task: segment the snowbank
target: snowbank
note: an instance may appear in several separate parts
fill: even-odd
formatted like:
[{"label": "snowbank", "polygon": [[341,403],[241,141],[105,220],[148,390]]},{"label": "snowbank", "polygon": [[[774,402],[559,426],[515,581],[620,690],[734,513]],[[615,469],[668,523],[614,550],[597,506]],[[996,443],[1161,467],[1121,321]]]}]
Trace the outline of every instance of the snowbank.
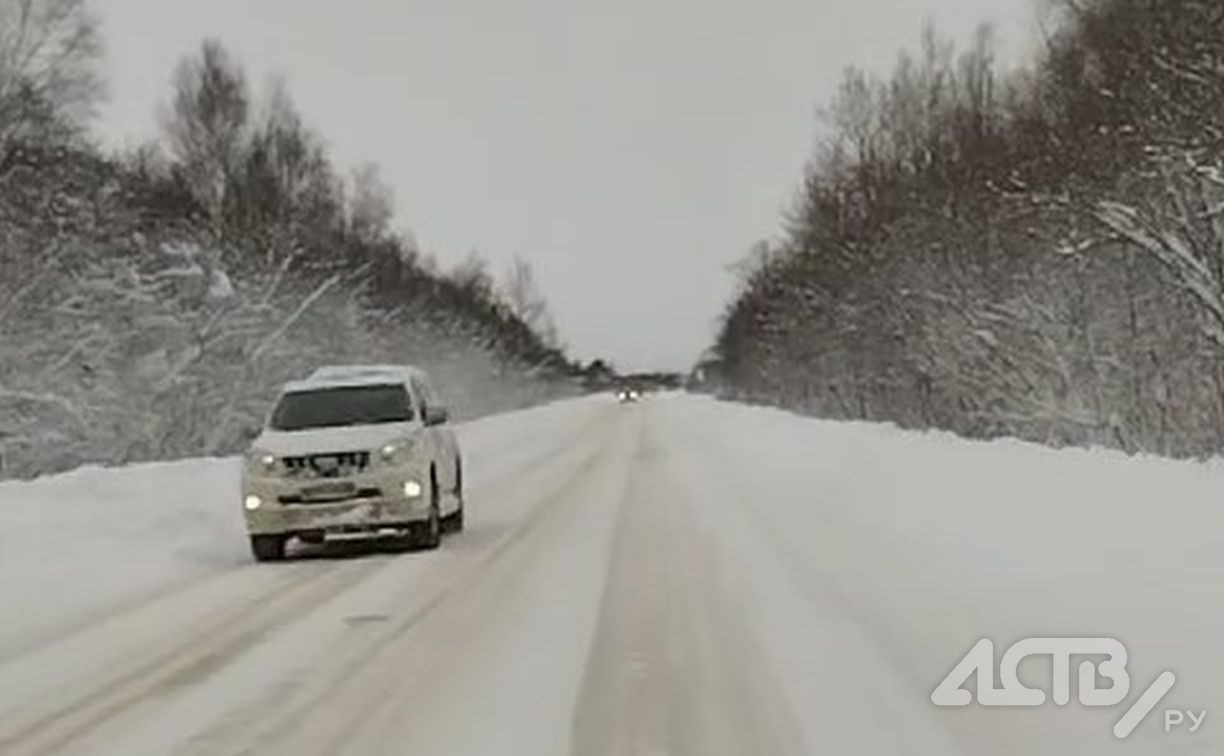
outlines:
[{"label": "snowbank", "polygon": [[235,500],[240,469],[234,459],[209,459],[114,468],[92,467],[32,481],[0,482],[0,606],[9,620],[0,625],[0,660],[53,637],[93,614],[249,561],[244,527]]}]

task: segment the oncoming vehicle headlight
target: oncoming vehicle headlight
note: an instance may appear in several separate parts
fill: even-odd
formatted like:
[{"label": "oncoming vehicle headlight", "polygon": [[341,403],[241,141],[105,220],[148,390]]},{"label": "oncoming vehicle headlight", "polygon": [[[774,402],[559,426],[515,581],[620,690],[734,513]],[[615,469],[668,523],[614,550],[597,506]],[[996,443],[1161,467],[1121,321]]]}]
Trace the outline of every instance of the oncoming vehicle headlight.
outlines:
[{"label": "oncoming vehicle headlight", "polygon": [[380,456],[385,461],[391,461],[397,454],[400,448],[397,444],[385,444],[380,450]]},{"label": "oncoming vehicle headlight", "polygon": [[259,496],[253,495],[247,495],[244,500],[244,506],[246,510],[251,511],[258,510],[262,505],[262,500]]},{"label": "oncoming vehicle headlight", "polygon": [[423,492],[423,487],[418,481],[412,480],[404,482],[403,490],[406,497],[412,499],[419,498]]}]

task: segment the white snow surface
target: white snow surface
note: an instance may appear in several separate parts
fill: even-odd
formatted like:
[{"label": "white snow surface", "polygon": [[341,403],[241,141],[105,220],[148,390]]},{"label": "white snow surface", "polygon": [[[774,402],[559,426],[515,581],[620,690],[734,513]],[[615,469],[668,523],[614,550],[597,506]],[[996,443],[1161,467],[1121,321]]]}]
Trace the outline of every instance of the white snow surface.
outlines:
[{"label": "white snow surface", "polygon": [[246,564],[249,560],[240,510],[230,505],[239,484],[239,467],[235,460],[203,459],[115,468],[87,467],[65,474],[35,480],[0,483],[0,609],[11,620],[0,624],[0,659],[59,634],[108,610],[214,573]]},{"label": "white snow surface", "polygon": [[[1218,640],[1224,616],[1224,464],[1135,457],[1101,450],[1055,450],[1013,441],[983,443],[877,425],[827,422],[675,393],[624,406],[596,396],[460,425],[468,473],[468,529],[429,554],[303,552],[306,557],[275,565],[251,564],[238,510],[237,460],[199,460],[117,469],[90,469],[0,487],[0,730],[0,752],[107,754],[231,753],[356,754],[1094,754],[1217,753],[1224,751],[1224,650]],[[1028,636],[1114,637],[1129,648],[1132,694],[1121,708],[1085,709],[1076,702],[1036,709],[937,709],[930,692],[978,639],[989,637],[1001,649]],[[1173,691],[1127,741],[1116,741],[1110,730],[1133,699],[1164,669],[1179,676]],[[1209,710],[1199,732],[1163,732],[1165,708]],[[1048,688],[1048,665],[1031,659],[1021,677]]]}]

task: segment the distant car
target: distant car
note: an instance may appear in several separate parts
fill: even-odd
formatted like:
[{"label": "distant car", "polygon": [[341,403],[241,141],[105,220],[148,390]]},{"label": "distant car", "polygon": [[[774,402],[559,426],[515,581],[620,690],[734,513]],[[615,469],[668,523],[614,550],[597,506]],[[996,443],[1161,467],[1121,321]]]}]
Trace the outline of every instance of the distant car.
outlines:
[{"label": "distant car", "polygon": [[245,459],[242,477],[243,506],[252,552],[258,562],[283,559],[290,538],[318,544],[332,538],[391,537],[397,547],[437,548],[443,530],[462,530],[464,513],[462,461],[447,409],[441,405],[425,373],[417,368],[390,366],[333,366],[319,369],[306,380],[289,383],[283,389],[262,431],[255,437]]},{"label": "distant car", "polygon": [[641,396],[640,393],[637,389],[630,387],[626,387],[619,390],[617,395],[620,402],[625,403],[638,402]]}]

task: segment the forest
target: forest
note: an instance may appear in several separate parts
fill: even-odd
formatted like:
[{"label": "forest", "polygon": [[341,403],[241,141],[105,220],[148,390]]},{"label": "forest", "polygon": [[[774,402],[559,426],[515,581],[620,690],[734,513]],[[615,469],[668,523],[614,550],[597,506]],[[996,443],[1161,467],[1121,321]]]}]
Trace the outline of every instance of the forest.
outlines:
[{"label": "forest", "polygon": [[1099,445],[1174,456],[1206,455],[1224,448],[1224,6],[1213,0],[1061,0],[1051,5],[1039,56],[1018,70],[1002,70],[989,28],[960,50],[928,28],[917,51],[900,55],[889,77],[850,68],[822,113],[821,138],[778,239],[758,244],[741,266],[739,287],[701,368],[722,395],[829,418],[891,422],[907,428],[937,428],[976,438],[1011,436],[1052,445]]},{"label": "forest", "polygon": [[26,477],[79,466],[230,453],[240,446],[244,429],[260,421],[279,385],[323,363],[403,362],[431,369],[460,418],[523,406],[573,391],[577,367],[566,357],[528,264],[520,262],[499,281],[477,254],[446,272],[395,221],[393,195],[373,164],[347,171],[331,161],[324,138],[307,125],[282,81],[255,92],[241,64],[216,40],[206,40],[169,75],[155,142],[114,155],[94,142],[89,125],[105,86],[99,75],[102,52],[98,22],[83,0],[5,0],[0,7],[0,157],[0,476]]}]

